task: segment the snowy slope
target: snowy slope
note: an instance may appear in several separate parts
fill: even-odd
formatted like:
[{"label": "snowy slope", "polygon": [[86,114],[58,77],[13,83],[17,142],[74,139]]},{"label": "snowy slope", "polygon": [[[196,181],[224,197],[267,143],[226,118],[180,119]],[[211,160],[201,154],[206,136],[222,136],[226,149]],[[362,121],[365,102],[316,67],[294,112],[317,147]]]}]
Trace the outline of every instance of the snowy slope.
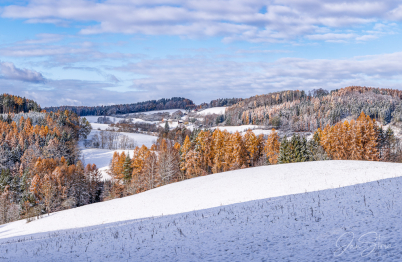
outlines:
[{"label": "snowy slope", "polygon": [[312,261],[322,262],[327,261],[401,261],[402,225],[401,221],[402,211],[402,191],[402,177],[398,177],[346,187],[259,200],[167,216],[102,225],[93,227],[54,232],[47,234],[38,234],[14,239],[0,240],[0,259],[4,261],[22,262],[65,261],[125,261],[217,261],[221,262],[244,261],[293,261],[297,262]]},{"label": "snowy slope", "polygon": [[214,108],[210,108],[197,112],[197,115],[201,115],[218,114],[224,114],[226,109],[226,107],[212,107]]},{"label": "snowy slope", "polygon": [[259,167],[233,171],[196,178],[168,185],[129,197],[113,200],[55,213],[27,224],[24,220],[10,223],[0,227],[0,239],[59,230],[85,227],[148,217],[175,214],[248,201],[341,187],[383,179],[401,176],[401,164],[377,162],[349,161],[325,161],[323,162],[311,162]]}]

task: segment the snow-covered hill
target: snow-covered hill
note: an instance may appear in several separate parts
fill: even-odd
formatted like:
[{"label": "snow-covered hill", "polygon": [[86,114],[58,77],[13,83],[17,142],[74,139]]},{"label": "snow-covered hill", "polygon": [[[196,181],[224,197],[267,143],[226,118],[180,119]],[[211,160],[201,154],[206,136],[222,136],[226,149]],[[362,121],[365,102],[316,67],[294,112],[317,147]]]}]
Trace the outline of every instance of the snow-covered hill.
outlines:
[{"label": "snow-covered hill", "polygon": [[[326,161],[272,166],[246,169],[207,176],[169,185],[130,197],[61,212],[27,224],[21,221],[0,226],[0,258],[6,261],[191,261],[369,261],[401,261],[402,224],[400,219],[402,211],[401,193],[402,179],[400,171],[401,164],[351,161]],[[145,219],[150,216],[159,216],[162,212],[164,216]],[[69,228],[73,229],[54,231]]]},{"label": "snow-covered hill", "polygon": [[224,114],[227,107],[214,107],[210,108],[197,112],[198,115],[202,115],[217,114]]},{"label": "snow-covered hill", "polygon": [[400,176],[401,164],[377,162],[349,161],[325,161],[323,162],[310,162],[259,167],[227,172],[200,177],[161,187],[133,196],[85,206],[52,214],[41,219],[28,223],[23,220],[8,224],[0,228],[0,239],[44,232],[92,226],[122,221],[149,217],[175,214],[260,199],[308,192],[341,187]]}]

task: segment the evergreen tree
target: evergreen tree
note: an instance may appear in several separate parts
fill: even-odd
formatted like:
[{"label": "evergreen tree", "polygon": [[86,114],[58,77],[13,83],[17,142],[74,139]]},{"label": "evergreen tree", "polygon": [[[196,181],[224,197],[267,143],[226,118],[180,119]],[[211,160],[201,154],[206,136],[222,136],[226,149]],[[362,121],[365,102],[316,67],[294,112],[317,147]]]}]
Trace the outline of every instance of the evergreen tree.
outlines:
[{"label": "evergreen tree", "polygon": [[165,134],[168,134],[170,129],[168,121],[166,119],[164,129]]},{"label": "evergreen tree", "polygon": [[125,183],[129,183],[131,181],[133,169],[132,168],[131,159],[128,153],[123,164],[123,180]]},{"label": "evergreen tree", "polygon": [[290,143],[288,140],[286,134],[281,141],[280,147],[279,158],[278,160],[280,164],[285,163],[290,163],[291,155],[290,157],[291,153]]},{"label": "evergreen tree", "polygon": [[310,158],[309,161],[316,161],[329,160],[329,158],[326,153],[324,149],[320,144],[320,137],[318,133],[319,132],[315,132],[312,139],[307,142],[307,147],[310,154]]}]

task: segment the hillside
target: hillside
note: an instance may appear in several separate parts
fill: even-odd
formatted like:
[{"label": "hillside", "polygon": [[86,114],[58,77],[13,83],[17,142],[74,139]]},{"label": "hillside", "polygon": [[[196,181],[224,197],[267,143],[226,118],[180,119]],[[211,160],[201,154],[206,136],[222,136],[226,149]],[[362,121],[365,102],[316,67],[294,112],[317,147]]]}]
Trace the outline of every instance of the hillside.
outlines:
[{"label": "hillside", "polygon": [[92,226],[135,219],[175,214],[197,210],[255,200],[348,186],[363,183],[400,176],[400,164],[376,162],[350,161],[322,161],[259,167],[221,173],[192,179],[164,186],[131,196],[54,213],[29,223],[23,220],[7,224],[0,228],[0,238],[7,238],[66,229]]},{"label": "hillside", "polygon": [[332,125],[345,119],[356,119],[362,112],[384,125],[391,123],[393,124],[400,123],[402,119],[402,92],[399,90],[352,86],[329,92],[321,89],[308,93],[304,91],[285,91],[259,95],[245,99],[227,108],[225,114],[225,125],[244,125],[251,124],[267,126],[282,130],[289,130],[295,132],[301,132],[303,131],[312,132],[327,125]]},{"label": "hillside", "polygon": [[365,261],[375,259],[379,261],[398,261],[400,257],[398,250],[402,231],[400,224],[401,202],[396,200],[401,197],[402,178],[398,177],[400,165],[391,163],[347,161],[327,161],[273,166],[228,172],[189,180],[155,189],[138,195],[55,213],[28,224],[22,221],[7,224],[0,228],[0,248],[1,258],[13,261],[47,261],[61,260],[80,261],[159,261],[199,261],[203,260],[218,261],[280,261]]}]

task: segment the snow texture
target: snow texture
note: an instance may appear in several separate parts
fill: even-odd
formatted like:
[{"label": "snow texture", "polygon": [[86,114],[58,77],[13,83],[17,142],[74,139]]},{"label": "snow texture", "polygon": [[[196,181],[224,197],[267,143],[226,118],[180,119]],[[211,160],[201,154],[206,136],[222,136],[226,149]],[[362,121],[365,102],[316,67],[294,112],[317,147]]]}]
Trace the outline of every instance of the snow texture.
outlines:
[{"label": "snow texture", "polygon": [[7,261],[226,261],[401,261],[402,228],[400,219],[402,207],[401,196],[402,179],[399,170],[402,164],[356,161],[326,161],[253,168],[217,174],[193,179],[159,188],[133,196],[56,213],[27,224],[23,220],[0,226],[0,257]]},{"label": "snow texture", "polygon": [[400,176],[401,164],[377,162],[353,161],[321,161],[258,167],[232,171],[191,179],[161,187],[128,197],[85,206],[56,213],[28,224],[23,221],[11,223],[0,229],[0,238],[73,228],[85,227],[126,220],[180,213],[260,199],[321,190],[346,186]]}]

